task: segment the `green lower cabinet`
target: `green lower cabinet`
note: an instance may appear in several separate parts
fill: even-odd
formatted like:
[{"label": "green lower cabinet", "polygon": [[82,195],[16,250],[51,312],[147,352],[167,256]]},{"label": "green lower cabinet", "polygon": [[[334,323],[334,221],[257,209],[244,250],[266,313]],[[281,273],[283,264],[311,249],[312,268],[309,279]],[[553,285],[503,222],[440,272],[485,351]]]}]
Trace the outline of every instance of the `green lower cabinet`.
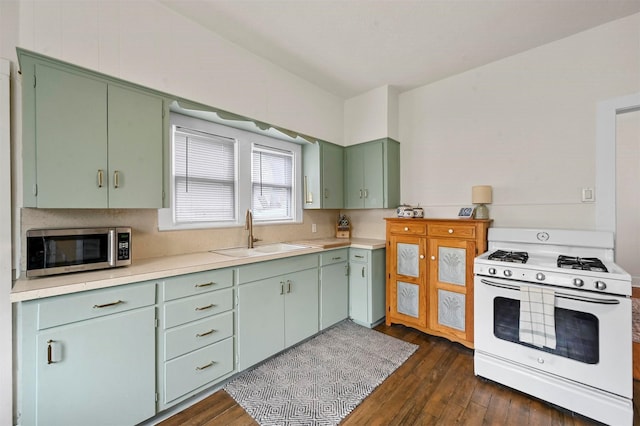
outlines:
[{"label": "green lower cabinet", "polygon": [[[155,323],[155,286],[146,284],[142,287],[135,285],[119,291],[106,291],[98,290],[77,295],[64,296],[23,303],[20,309],[22,356],[20,362],[20,391],[21,397],[20,424],[45,426],[134,425],[156,414]],[[46,310],[79,313],[75,318],[65,315],[47,319],[40,318],[39,312]],[[49,327],[53,321],[59,321],[68,316],[65,324]]]},{"label": "green lower cabinet", "polygon": [[386,296],[385,279],[386,262],[385,249],[377,249],[373,250],[352,248],[349,251],[349,316],[354,322],[367,327],[372,327],[382,322],[385,317]]},{"label": "green lower cabinet", "polygon": [[346,319],[349,315],[349,306],[348,302],[349,296],[348,249],[340,249],[327,252],[321,254],[320,283],[320,329],[324,329],[342,320]]},{"label": "green lower cabinet", "polygon": [[240,285],[238,291],[238,370],[241,371],[318,332],[318,267],[282,275]]},{"label": "green lower cabinet", "polygon": [[158,349],[158,370],[159,412],[179,403],[230,376],[235,371],[234,340],[235,303],[234,290],[234,268],[227,268],[175,276],[162,280],[160,287]]}]

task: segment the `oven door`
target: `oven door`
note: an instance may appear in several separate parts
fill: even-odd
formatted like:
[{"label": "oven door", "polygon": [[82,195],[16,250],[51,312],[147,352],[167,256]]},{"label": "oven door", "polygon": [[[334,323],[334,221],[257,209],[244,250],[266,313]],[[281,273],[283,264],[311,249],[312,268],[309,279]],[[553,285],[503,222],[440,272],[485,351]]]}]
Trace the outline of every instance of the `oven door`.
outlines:
[{"label": "oven door", "polygon": [[541,348],[519,341],[520,286],[551,288],[535,284],[475,275],[475,290],[474,302],[475,315],[475,350],[514,362],[571,380],[589,385],[625,397],[632,398],[632,354],[631,303],[630,298],[555,287],[555,314],[556,349]]}]

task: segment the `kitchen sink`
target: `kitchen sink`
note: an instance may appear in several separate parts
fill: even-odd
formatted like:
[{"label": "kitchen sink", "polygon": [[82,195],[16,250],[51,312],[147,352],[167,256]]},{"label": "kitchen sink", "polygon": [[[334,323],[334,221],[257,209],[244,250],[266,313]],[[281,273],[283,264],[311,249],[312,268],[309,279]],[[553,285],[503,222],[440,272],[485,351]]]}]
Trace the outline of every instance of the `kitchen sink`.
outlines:
[{"label": "kitchen sink", "polygon": [[290,252],[307,248],[307,246],[284,243],[275,243],[253,247],[255,248],[235,248],[215,250],[211,250],[212,253],[233,257],[249,257]]}]

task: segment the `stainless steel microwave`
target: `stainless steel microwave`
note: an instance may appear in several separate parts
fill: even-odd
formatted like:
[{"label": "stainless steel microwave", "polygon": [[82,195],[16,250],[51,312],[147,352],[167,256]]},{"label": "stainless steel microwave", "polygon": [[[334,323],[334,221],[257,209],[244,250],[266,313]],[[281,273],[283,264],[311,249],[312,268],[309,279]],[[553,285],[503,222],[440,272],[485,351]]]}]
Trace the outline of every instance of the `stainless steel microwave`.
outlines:
[{"label": "stainless steel microwave", "polygon": [[28,230],[26,234],[26,277],[43,276],[124,266],[131,264],[131,227],[106,227],[102,228],[39,229]]}]

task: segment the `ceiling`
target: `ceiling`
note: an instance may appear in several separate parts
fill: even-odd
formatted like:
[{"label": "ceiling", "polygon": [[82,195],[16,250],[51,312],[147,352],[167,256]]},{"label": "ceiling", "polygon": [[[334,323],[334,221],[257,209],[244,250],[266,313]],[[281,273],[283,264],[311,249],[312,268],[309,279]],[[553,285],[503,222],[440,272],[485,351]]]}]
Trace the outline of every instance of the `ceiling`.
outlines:
[{"label": "ceiling", "polygon": [[394,86],[401,92],[436,81],[571,35],[640,11],[640,0],[366,0],[158,0],[163,4],[178,13],[197,22],[226,39],[270,61],[296,75],[342,98],[346,99],[384,85]]}]

